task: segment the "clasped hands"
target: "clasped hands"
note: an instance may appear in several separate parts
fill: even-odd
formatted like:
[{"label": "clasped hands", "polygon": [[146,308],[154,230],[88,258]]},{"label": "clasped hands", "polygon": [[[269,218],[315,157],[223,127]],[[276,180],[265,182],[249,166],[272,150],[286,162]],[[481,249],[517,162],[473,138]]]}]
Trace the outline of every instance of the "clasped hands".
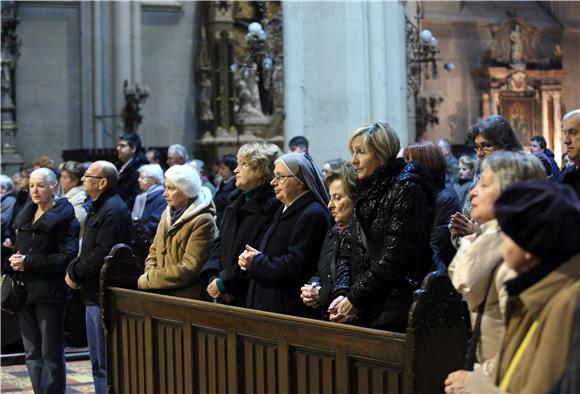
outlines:
[{"label": "clasped hands", "polygon": [[23,272],[24,270],[24,261],[26,256],[21,254],[18,250],[16,253],[15,253],[9,257],[10,267],[11,267],[13,271],[18,271]]},{"label": "clasped hands", "polygon": [[231,294],[227,293],[222,293],[217,285],[218,278],[215,279],[209,284],[206,289],[209,295],[215,300],[221,299],[223,301],[228,304],[230,304],[234,299],[234,298]]},{"label": "clasped hands", "polygon": [[471,220],[461,213],[457,212],[451,216],[449,225],[452,235],[456,235],[462,237],[477,232],[478,228],[479,227],[477,223]]},{"label": "clasped hands", "polygon": [[246,245],[244,250],[240,255],[238,259],[238,264],[241,270],[245,271],[249,270],[254,259],[257,255],[261,253],[261,252],[248,245]]},{"label": "clasped hands", "polygon": [[350,323],[356,320],[358,313],[358,309],[351,303],[347,297],[343,296],[340,296],[334,299],[328,309],[330,321],[341,323]]}]

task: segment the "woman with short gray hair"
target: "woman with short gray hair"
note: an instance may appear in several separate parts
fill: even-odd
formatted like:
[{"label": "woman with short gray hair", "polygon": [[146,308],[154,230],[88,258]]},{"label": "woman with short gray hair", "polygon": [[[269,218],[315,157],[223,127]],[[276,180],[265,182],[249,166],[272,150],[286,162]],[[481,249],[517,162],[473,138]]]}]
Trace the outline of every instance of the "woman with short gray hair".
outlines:
[{"label": "woman with short gray hair", "polygon": [[238,264],[238,257],[245,249],[245,245],[255,245],[259,244],[280,205],[270,184],[273,174],[274,163],[280,154],[279,147],[271,143],[260,141],[256,141],[245,144],[238,150],[237,159],[237,166],[234,171],[236,189],[229,197],[229,205],[225,208],[218,238],[214,242],[210,258],[205,264],[201,272],[202,279],[207,285],[206,290],[211,297],[217,301],[237,306],[245,306],[248,283],[248,278],[241,274]]},{"label": "woman with short gray hair", "polygon": [[13,217],[14,205],[16,201],[15,197],[13,196],[14,186],[12,179],[4,174],[0,174],[0,200],[1,214],[0,218],[1,228],[1,238],[0,243],[3,243],[5,239],[10,239],[10,228]]},{"label": "woman with short gray hair", "polygon": [[61,164],[60,169],[61,174],[60,179],[60,183],[64,197],[72,204],[75,210],[75,214],[81,226],[81,238],[83,233],[84,224],[87,214],[85,207],[83,206],[87,198],[86,193],[83,188],[81,179],[83,176],[86,168],[80,163],[73,161],[67,161]]},{"label": "woman with short gray hair", "polygon": [[164,190],[163,184],[165,179],[163,174],[163,170],[159,164],[149,164],[141,166],[138,170],[139,174],[138,181],[141,193],[137,195],[132,211],[133,241],[133,245],[136,256],[142,261],[144,261],[158,226],[161,216],[167,205],[163,196]]},{"label": "woman with short gray hair", "polygon": [[34,392],[65,393],[66,375],[64,348],[65,301],[67,297],[67,288],[65,284],[65,270],[70,261],[78,255],[78,243],[79,225],[72,206],[67,199],[57,197],[58,182],[53,171],[47,168],[38,168],[30,174],[29,182],[30,200],[17,215],[13,225],[16,230],[15,252],[9,259],[11,270],[23,276],[26,290],[26,301],[18,313],[22,337],[26,355],[25,361]]},{"label": "woman with short gray hair", "polygon": [[531,179],[545,179],[546,175],[542,164],[534,155],[521,152],[500,151],[492,154],[483,161],[480,181],[470,193],[472,200],[472,218],[483,224],[477,233],[463,237],[456,255],[449,267],[448,272],[453,284],[466,302],[471,313],[472,325],[476,327],[476,322],[480,320],[479,339],[475,337],[471,346],[470,359],[482,365],[483,371],[486,375],[490,374],[493,368],[494,357],[498,354],[503,332],[503,321],[507,295],[503,286],[504,282],[516,274],[505,266],[501,254],[501,230],[498,224],[493,207],[496,201],[507,187],[516,182]]}]

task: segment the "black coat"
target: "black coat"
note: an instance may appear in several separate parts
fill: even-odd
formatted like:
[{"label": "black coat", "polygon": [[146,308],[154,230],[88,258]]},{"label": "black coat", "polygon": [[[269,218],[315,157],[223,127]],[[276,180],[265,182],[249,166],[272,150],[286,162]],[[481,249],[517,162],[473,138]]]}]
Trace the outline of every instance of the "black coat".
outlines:
[{"label": "black coat", "polygon": [[580,171],[576,165],[571,165],[564,169],[560,174],[558,178],[558,182],[570,185],[575,191],[577,196],[580,198]]},{"label": "black coat", "polygon": [[[433,267],[430,240],[434,214],[434,192],[430,177],[413,163],[406,163],[401,159],[394,159],[377,169],[374,174],[357,183],[357,196],[352,227],[353,232],[351,257],[352,285],[347,298],[359,309],[359,324],[375,328],[405,332],[408,312],[413,300],[413,291],[419,287],[423,278]],[[370,248],[373,258],[365,247],[359,230],[363,230],[374,247]]]},{"label": "black coat", "polygon": [[102,194],[97,200],[93,202],[86,219],[85,229],[80,256],[69,264],[67,272],[73,281],[81,286],[81,295],[85,304],[94,305],[98,303],[99,276],[101,268],[104,263],[103,259],[108,255],[112,247],[119,243],[129,244],[131,235],[131,218],[129,210],[121,198],[113,191],[109,190]]},{"label": "black coat", "polygon": [[[216,209],[216,225],[221,229],[221,224],[223,217],[224,212],[226,208],[231,202],[230,195],[234,190],[237,190],[235,184],[235,177],[226,183],[222,181],[218,186],[214,195],[213,199]],[[237,192],[234,196],[238,196]]]},{"label": "black coat", "polygon": [[[136,196],[141,193],[138,182],[139,174],[138,170],[143,164],[149,164],[145,156],[141,154],[136,154],[124,170],[119,172],[119,177],[117,187],[117,192],[122,200],[125,202],[130,211],[132,210],[134,202]],[[123,162],[118,165],[119,170],[123,167]]]},{"label": "black coat", "polygon": [[344,229],[340,232],[335,224],[327,233],[320,254],[318,265],[318,276],[311,278],[310,282],[318,282],[321,287],[319,291],[320,307],[321,318],[328,321],[328,308],[333,300],[339,296],[347,296],[350,285],[351,276],[350,263],[350,257],[347,249],[344,244],[350,242],[350,233],[349,228]]},{"label": "black coat", "polygon": [[[432,231],[430,244],[433,252],[433,260],[441,268],[448,266],[455,255],[457,251],[451,242],[451,235],[448,227],[451,216],[455,213],[460,211],[460,204],[456,193],[451,185],[445,183],[445,187],[439,189],[436,194],[435,213],[435,217]],[[442,271],[447,272],[446,269]]]},{"label": "black coat", "polygon": [[260,245],[257,249],[263,252],[256,256],[250,266],[248,272],[250,280],[246,303],[249,308],[298,316],[316,317],[317,312],[305,306],[300,297],[301,288],[316,271],[318,259],[330,219],[328,209],[317,200],[312,193],[308,192],[300,197],[289,207],[283,212],[283,206],[279,208],[270,227],[266,233]]},{"label": "black coat", "polygon": [[245,249],[246,244],[256,247],[272,222],[274,216],[280,206],[280,202],[276,199],[271,185],[263,185],[249,193],[243,193],[238,189],[229,197],[234,200],[225,209],[221,228],[218,237],[213,244],[210,258],[203,267],[201,271],[201,279],[206,286],[214,277],[219,277],[224,285],[226,292],[234,297],[232,305],[245,306],[248,283],[247,278],[242,276],[238,265],[238,257]]},{"label": "black coat", "polygon": [[65,300],[67,293],[67,287],[64,280],[65,272],[67,265],[78,254],[79,236],[80,225],[75,215],[73,206],[64,198],[58,198],[52,207],[45,212],[37,221],[33,223],[37,205],[31,201],[23,207],[15,219],[13,226],[16,232],[15,250],[26,256],[24,262],[24,277],[28,303],[45,302],[59,302]]}]

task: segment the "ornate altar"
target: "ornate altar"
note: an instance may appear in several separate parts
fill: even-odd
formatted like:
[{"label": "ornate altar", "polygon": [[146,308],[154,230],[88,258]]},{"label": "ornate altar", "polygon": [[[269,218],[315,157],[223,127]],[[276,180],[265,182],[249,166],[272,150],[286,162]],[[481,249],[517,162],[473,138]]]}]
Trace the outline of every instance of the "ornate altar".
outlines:
[{"label": "ornate altar", "polygon": [[282,11],[280,2],[230,1],[202,2],[196,68],[198,98],[198,121],[200,138],[197,142],[197,152],[201,158],[212,159],[221,154],[236,152],[239,146],[254,140],[266,140],[283,145],[283,118],[284,114],[283,95]]},{"label": "ornate altar", "polygon": [[535,135],[543,135],[550,149],[554,151],[557,161],[562,156],[561,130],[561,96],[563,72],[562,67],[562,52],[557,44],[551,58],[546,59],[538,59],[535,54],[535,34],[537,29],[515,15],[511,15],[501,26],[491,26],[493,40],[491,48],[484,61],[484,67],[476,73],[480,82],[483,115],[500,114],[510,121],[515,132],[522,145],[528,145],[531,137]]}]

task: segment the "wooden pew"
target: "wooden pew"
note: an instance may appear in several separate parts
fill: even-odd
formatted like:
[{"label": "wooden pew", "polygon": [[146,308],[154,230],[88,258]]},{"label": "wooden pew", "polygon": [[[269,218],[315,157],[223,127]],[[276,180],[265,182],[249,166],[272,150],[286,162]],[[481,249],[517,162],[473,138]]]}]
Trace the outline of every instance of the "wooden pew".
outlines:
[{"label": "wooden pew", "polygon": [[406,334],[395,333],[258,311],[201,301],[185,299],[117,287],[136,288],[138,269],[129,247],[119,244],[112,251],[101,272],[103,317],[106,329],[108,385],[111,393],[372,393],[427,393],[442,392],[444,379],[448,373],[462,367],[466,350],[467,328],[461,297],[455,292],[446,274],[431,273],[415,295],[415,301],[409,313],[409,324]]}]

